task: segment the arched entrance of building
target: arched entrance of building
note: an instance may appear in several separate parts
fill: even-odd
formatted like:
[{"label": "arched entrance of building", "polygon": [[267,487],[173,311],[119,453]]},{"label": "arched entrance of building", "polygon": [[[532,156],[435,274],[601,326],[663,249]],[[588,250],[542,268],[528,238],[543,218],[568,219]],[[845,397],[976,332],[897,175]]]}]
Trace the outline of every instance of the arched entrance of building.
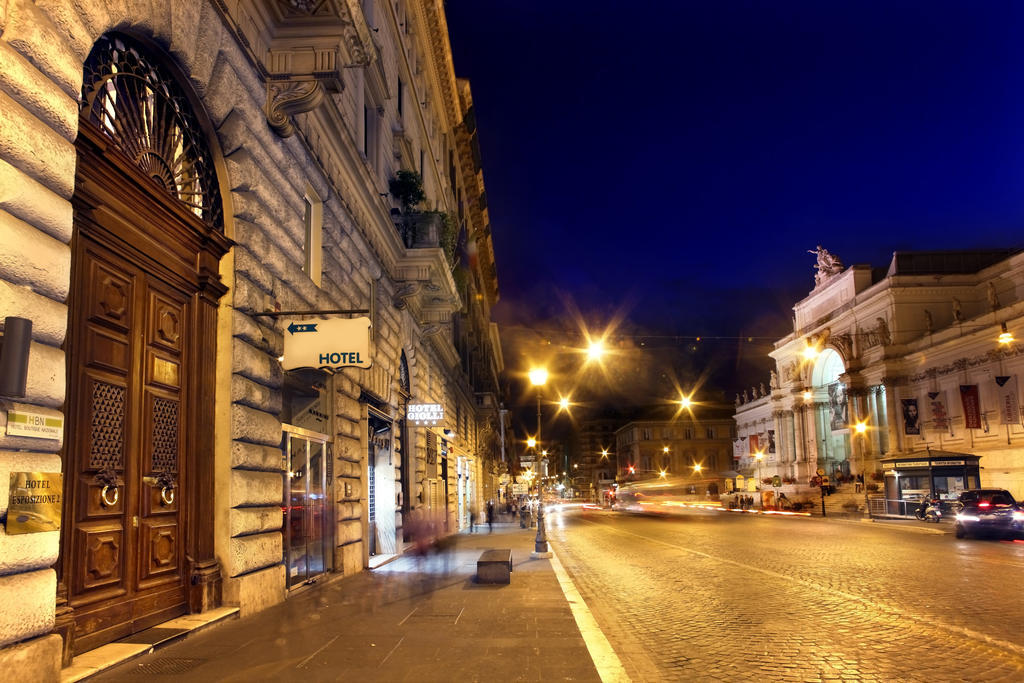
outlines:
[{"label": "arched entrance of building", "polygon": [[219,572],[213,551],[213,496],[214,370],[217,301],[226,292],[218,276],[219,261],[230,245],[223,233],[223,209],[210,130],[183,77],[154,47],[123,34],[106,34],[98,40],[85,64],[78,138],[67,353],[67,437],[63,453],[66,485],[59,593],[72,610],[68,641],[73,652],[82,652],[189,611],[200,611],[219,602]]},{"label": "arched entrance of building", "polygon": [[812,390],[814,395],[815,413],[815,430],[817,437],[818,467],[824,469],[829,476],[840,474],[848,475],[850,471],[850,456],[851,452],[847,387],[839,380],[846,370],[842,357],[833,348],[825,348],[816,359],[812,374]]}]

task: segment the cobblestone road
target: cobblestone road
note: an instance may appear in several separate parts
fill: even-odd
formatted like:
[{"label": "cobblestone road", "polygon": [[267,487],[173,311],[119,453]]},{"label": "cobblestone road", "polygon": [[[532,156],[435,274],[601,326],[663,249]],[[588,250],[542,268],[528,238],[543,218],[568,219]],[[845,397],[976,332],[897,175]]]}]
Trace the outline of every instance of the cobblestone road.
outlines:
[{"label": "cobblestone road", "polygon": [[806,519],[757,518],[722,514],[682,519],[637,517],[602,511],[552,513],[549,528],[553,546],[634,680],[883,681],[1024,681],[1024,600],[1019,589],[1024,578],[1024,544],[957,539],[871,525]]}]

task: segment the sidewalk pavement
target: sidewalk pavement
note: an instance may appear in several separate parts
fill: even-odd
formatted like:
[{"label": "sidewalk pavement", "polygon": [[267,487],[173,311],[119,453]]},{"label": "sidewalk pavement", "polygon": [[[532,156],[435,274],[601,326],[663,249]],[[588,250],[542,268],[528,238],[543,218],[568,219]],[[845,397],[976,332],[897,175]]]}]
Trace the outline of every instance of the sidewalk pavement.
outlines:
[{"label": "sidewalk pavement", "polygon": [[[294,592],[282,603],[250,617],[214,627],[114,668],[94,679],[105,681],[137,681],[163,672],[184,681],[326,680],[405,681],[601,681],[550,560],[530,558],[536,530],[519,528],[518,524],[495,524],[491,534],[484,523],[475,534],[459,533],[451,553],[423,560],[407,554],[374,570],[322,582]],[[488,585],[475,583],[476,559],[488,548],[512,548],[513,568],[510,585]]]}]

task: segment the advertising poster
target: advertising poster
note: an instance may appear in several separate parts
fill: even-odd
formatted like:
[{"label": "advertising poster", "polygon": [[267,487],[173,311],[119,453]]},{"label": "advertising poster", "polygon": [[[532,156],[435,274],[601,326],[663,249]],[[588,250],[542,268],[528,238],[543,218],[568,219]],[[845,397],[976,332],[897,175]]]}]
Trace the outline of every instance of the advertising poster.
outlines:
[{"label": "advertising poster", "polygon": [[904,423],[904,434],[911,435],[920,435],[920,418],[917,398],[906,398],[901,400]]},{"label": "advertising poster", "polygon": [[950,420],[944,391],[928,392],[929,405],[931,412],[931,417],[932,425],[935,430],[947,430],[950,426]]},{"label": "advertising poster", "polygon": [[746,437],[740,437],[733,441],[733,460],[739,460],[748,454],[746,439]]},{"label": "advertising poster", "polygon": [[1015,374],[1011,376],[998,376],[994,378],[997,385],[998,408],[1000,415],[1000,424],[1020,424],[1020,411],[1017,387],[1017,379]]},{"label": "advertising poster", "polygon": [[839,382],[828,385],[830,420],[831,432],[840,431],[849,429],[847,394],[845,385]]},{"label": "advertising poster", "polygon": [[979,393],[979,389],[978,385],[960,385],[960,392],[964,414],[965,424],[966,429],[981,429],[981,415]]}]

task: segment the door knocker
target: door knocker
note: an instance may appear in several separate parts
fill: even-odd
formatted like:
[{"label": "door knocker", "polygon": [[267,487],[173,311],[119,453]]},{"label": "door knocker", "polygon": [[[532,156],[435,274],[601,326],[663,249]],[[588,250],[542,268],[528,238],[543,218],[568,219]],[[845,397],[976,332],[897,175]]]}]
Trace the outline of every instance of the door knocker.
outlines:
[{"label": "door knocker", "polygon": [[[102,485],[100,493],[100,503],[102,507],[112,507],[118,504],[119,496],[119,488],[122,483],[117,475],[116,471],[111,467],[107,466],[95,475],[93,482],[96,485]],[[109,492],[113,490],[113,496],[109,498]]]},{"label": "door knocker", "polygon": [[[104,485],[100,493],[101,500],[103,507],[113,507],[118,503],[119,497],[119,488],[116,486]],[[113,490],[113,496],[110,500],[107,495],[109,490]]]},{"label": "door knocker", "polygon": [[160,486],[160,498],[162,506],[169,506],[173,504],[175,499],[175,485],[173,476],[170,472],[164,471],[158,473],[153,480],[153,486]]}]

